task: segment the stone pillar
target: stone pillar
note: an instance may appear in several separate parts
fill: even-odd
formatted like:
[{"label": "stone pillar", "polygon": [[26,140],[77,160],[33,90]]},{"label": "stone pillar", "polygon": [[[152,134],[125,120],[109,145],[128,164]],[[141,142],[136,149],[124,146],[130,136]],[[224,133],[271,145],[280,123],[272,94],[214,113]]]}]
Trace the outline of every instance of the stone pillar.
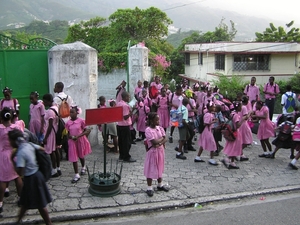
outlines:
[{"label": "stone pillar", "polygon": [[[97,56],[97,51],[93,48],[81,42],[76,42],[74,43],[58,45],[51,48],[48,52],[49,81],[50,93],[54,95],[54,91],[53,91],[55,83],[60,81],[64,83],[64,92],[72,97],[76,105],[78,105],[82,110],[82,114],[78,115],[85,120],[85,109],[97,108],[98,73]],[[89,138],[91,145],[98,144],[97,133],[98,135],[98,130],[96,126],[94,126]]]},{"label": "stone pillar", "polygon": [[129,48],[129,66],[129,90],[131,94],[133,97],[134,89],[137,85],[137,81],[140,80],[143,82],[145,80],[150,81],[151,77],[151,69],[148,65],[148,48],[140,44],[138,44]]}]

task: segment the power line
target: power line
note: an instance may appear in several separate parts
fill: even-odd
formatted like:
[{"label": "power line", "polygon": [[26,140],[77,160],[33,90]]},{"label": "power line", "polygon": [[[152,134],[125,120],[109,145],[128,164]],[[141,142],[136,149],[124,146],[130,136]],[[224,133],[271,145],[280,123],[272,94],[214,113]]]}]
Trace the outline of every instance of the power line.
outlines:
[{"label": "power line", "polygon": [[186,6],[195,4],[201,2],[208,1],[206,0],[200,0],[202,1],[198,1],[190,3],[177,6],[176,6],[162,10],[163,11],[168,11],[173,9],[185,7]]}]

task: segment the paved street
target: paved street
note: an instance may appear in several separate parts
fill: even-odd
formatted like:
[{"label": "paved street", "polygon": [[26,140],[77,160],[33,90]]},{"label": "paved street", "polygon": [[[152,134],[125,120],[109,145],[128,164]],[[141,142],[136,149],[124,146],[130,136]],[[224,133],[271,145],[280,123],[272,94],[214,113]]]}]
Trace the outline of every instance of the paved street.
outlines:
[{"label": "paved street", "polygon": [[[87,175],[81,177],[81,180],[76,184],[70,183],[73,176],[73,168],[71,163],[63,159],[61,167],[63,173],[61,177],[51,179],[48,183],[53,199],[53,202],[49,206],[50,215],[53,221],[62,221],[102,216],[155,209],[176,207],[193,205],[196,202],[209,202],[255,195],[256,194],[264,194],[299,189],[300,191],[300,171],[292,170],[288,168],[290,150],[281,149],[278,153],[275,159],[267,159],[258,157],[262,152],[261,146],[255,143],[244,151],[245,155],[249,157],[249,161],[237,163],[240,168],[239,170],[229,170],[221,163],[217,166],[208,165],[209,153],[204,150],[202,158],[207,161],[204,163],[195,163],[194,158],[197,152],[190,152],[186,154],[187,160],[176,159],[174,149],[176,144],[179,131],[175,130],[174,135],[174,143],[171,144],[167,143],[166,150],[166,160],[164,176],[164,183],[169,185],[170,189],[169,193],[156,191],[156,182],[154,182],[155,192],[153,197],[149,198],[145,193],[146,187],[146,182],[143,173],[143,163],[145,155],[145,150],[143,142],[138,142],[137,145],[132,145],[131,154],[133,158],[137,159],[137,163],[124,163],[123,166],[121,185],[122,190],[120,194],[113,197],[102,198],[90,195],[88,191],[88,179]],[[0,224],[9,224],[14,221],[18,211],[17,204],[17,198],[13,181],[10,185],[11,193],[9,197],[4,199],[3,216],[0,220]],[[92,170],[95,159],[96,161],[96,169],[103,172],[103,145],[93,147],[93,153],[86,158],[88,167]],[[32,223],[41,219],[36,210],[30,210],[24,220],[24,222]],[[108,153],[107,156],[108,165],[106,170],[110,170],[110,159],[115,163],[118,158],[118,154]],[[222,154],[215,159],[219,160],[222,159]],[[199,149],[196,142],[195,148]],[[254,135],[256,143],[256,135]]]}]

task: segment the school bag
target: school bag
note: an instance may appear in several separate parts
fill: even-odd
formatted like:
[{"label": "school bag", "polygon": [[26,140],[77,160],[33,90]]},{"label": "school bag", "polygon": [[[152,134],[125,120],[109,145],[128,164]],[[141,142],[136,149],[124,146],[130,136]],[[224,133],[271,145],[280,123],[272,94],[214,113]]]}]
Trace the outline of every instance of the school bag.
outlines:
[{"label": "school bag", "polygon": [[289,121],[286,121],[282,123],[279,126],[279,130],[278,139],[281,141],[285,141],[289,139],[291,137],[292,133],[292,127],[293,123]]},{"label": "school bag", "polygon": [[198,131],[198,133],[199,133],[201,134],[204,130],[206,125],[204,123],[204,115],[206,114],[201,114],[197,116],[196,119],[196,127]]},{"label": "school bag", "polygon": [[170,110],[170,120],[171,126],[178,127],[180,128],[184,126],[182,122],[183,118],[183,111],[178,109],[174,110]]},{"label": "school bag", "polygon": [[63,120],[58,114],[56,110],[52,108],[48,108],[50,109],[55,112],[55,113],[58,118],[58,127],[56,132],[53,126],[53,129],[55,133],[56,141],[56,145],[62,145],[63,143],[63,139],[66,134],[65,126],[65,122]]},{"label": "school bag", "polygon": [[300,128],[298,124],[296,125],[295,126],[292,132],[292,140],[295,141],[300,141]]},{"label": "school bag", "polygon": [[52,165],[50,157],[45,151],[38,148],[37,149],[35,145],[32,144],[34,143],[29,142],[35,150],[37,163],[39,168],[39,170],[43,175],[45,179],[46,183],[51,177],[51,175]]},{"label": "school bag", "polygon": [[221,128],[221,132],[225,140],[229,141],[232,142],[230,141],[235,141],[237,136],[237,132],[235,128],[235,126],[233,120],[234,114],[231,114],[231,115],[227,121],[223,124],[222,124]]},{"label": "school bag", "polygon": [[150,86],[149,89],[149,97],[152,99],[156,99],[159,93],[159,90],[155,87],[157,86]]},{"label": "school bag", "polygon": [[68,97],[68,96],[65,98],[61,98],[58,96],[57,96],[61,101],[61,103],[59,107],[58,113],[61,118],[66,118],[70,116],[70,107],[67,101]]},{"label": "school bag", "polygon": [[287,98],[286,101],[285,106],[284,106],[287,112],[288,113],[289,113],[293,112],[296,106],[296,104],[295,100],[293,96],[293,92],[291,95],[288,95],[286,92],[285,94]]}]

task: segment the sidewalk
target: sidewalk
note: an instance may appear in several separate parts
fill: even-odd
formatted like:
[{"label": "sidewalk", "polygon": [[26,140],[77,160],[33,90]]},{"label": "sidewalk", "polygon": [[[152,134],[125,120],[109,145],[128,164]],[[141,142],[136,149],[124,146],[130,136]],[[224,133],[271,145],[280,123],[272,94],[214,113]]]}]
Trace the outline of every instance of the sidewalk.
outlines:
[{"label": "sidewalk", "polygon": [[[137,163],[124,163],[121,184],[121,193],[112,197],[103,198],[90,195],[88,191],[88,175],[82,176],[80,181],[76,184],[72,184],[70,180],[74,177],[72,164],[64,159],[61,164],[62,172],[62,177],[52,179],[47,183],[53,198],[53,202],[48,207],[53,222],[89,218],[129,212],[134,212],[165,208],[171,208],[185,206],[190,206],[197,202],[200,203],[230,199],[263,194],[294,190],[300,190],[300,172],[288,168],[290,150],[282,149],[278,152],[275,159],[260,158],[257,156],[263,152],[255,135],[253,145],[245,149],[244,154],[251,159],[245,162],[238,162],[239,170],[229,170],[221,163],[217,166],[208,165],[209,153],[204,151],[201,157],[207,162],[203,163],[195,163],[194,158],[197,152],[190,152],[186,154],[187,160],[176,159],[174,150],[178,136],[178,132],[175,128],[173,144],[167,143],[164,178],[164,184],[169,184],[170,192],[157,192],[156,187],[156,180],[153,185],[155,192],[153,197],[149,198],[145,192],[147,186],[143,171],[143,163],[146,152],[142,141],[131,147],[132,158],[137,159]],[[18,213],[17,200],[15,185],[11,181],[10,186],[10,196],[4,199],[3,216],[0,220],[0,224],[10,224],[15,221]],[[91,172],[96,159],[96,170],[103,173],[103,145],[93,147],[93,153],[86,158],[86,163]],[[29,210],[23,221],[32,224],[36,221],[42,221],[37,210]],[[107,153],[108,164],[107,171],[110,167],[110,160],[116,161],[119,155],[112,153]],[[221,155],[215,158],[221,160]],[[199,149],[196,142],[195,148]]]}]

